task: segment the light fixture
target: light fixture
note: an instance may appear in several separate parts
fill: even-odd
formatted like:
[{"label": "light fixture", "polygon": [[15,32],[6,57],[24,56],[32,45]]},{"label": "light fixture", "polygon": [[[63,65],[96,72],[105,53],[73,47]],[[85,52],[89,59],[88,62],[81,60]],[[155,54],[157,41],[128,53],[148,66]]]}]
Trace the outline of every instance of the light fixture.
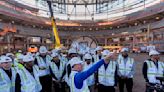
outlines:
[{"label": "light fixture", "polygon": [[139,24],[137,22],[133,24],[136,26]]},{"label": "light fixture", "polygon": [[155,19],[157,20],[161,18],[157,16]]},{"label": "light fixture", "polygon": [[16,22],[13,21],[10,23],[14,24]]}]

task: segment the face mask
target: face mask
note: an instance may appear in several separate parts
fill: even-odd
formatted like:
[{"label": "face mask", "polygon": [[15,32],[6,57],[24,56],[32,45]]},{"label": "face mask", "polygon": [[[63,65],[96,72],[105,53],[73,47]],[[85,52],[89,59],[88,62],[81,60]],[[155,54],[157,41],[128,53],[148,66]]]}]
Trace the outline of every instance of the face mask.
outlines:
[{"label": "face mask", "polygon": [[90,61],[85,62],[88,64],[90,64]]},{"label": "face mask", "polygon": [[122,56],[125,58],[129,57],[128,56],[127,54]]}]

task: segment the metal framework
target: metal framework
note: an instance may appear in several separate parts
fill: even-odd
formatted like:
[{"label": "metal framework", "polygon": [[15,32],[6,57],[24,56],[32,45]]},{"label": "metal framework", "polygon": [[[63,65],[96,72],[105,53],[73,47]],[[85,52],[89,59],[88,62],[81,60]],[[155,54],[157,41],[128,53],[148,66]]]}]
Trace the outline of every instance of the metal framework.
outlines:
[{"label": "metal framework", "polygon": [[[51,1],[53,4],[54,13],[67,14],[68,16],[75,15],[75,16],[78,15],[82,15],[82,16],[86,15],[93,16],[95,14],[99,14],[105,12],[103,11],[108,11],[106,10],[110,8],[107,8],[112,5],[112,3],[116,2],[117,1],[119,4],[119,0],[37,0],[36,1],[44,6],[47,6],[46,1]],[[83,12],[79,11],[78,12],[78,8],[83,8],[84,11]]]},{"label": "metal framework", "polygon": [[[102,15],[104,16],[104,19],[108,19],[108,16],[111,16],[111,14],[116,14],[122,12],[124,13],[122,14],[125,15],[124,12],[137,8],[145,6],[146,3],[145,2],[149,1],[154,2],[154,0],[34,0],[36,1],[36,5],[41,6],[43,7],[36,7],[43,11],[47,12],[47,15],[49,15],[49,9],[47,8],[48,6],[46,2],[48,1],[52,2],[53,12],[55,15],[59,15],[60,16],[61,14],[67,17],[68,20],[72,18],[75,19],[81,17],[83,18],[83,20],[91,19],[93,20]],[[138,6],[139,5],[141,6]]]},{"label": "metal framework", "polygon": [[50,1],[53,3],[63,4],[72,5],[76,4],[77,5],[87,5],[85,4],[90,5],[92,5],[95,4],[93,5],[98,4],[102,3],[100,4],[107,3],[114,1],[118,1],[116,0],[47,0]]}]

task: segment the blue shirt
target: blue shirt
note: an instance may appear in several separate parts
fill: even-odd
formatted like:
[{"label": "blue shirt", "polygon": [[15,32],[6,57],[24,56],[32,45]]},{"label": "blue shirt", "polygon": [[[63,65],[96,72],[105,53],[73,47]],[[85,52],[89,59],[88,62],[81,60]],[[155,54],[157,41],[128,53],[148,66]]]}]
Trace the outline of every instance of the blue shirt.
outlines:
[{"label": "blue shirt", "polygon": [[83,85],[83,81],[86,79],[96,71],[101,67],[101,65],[105,64],[103,59],[101,60],[96,63],[91,67],[87,70],[82,72],[79,72],[75,75],[74,80],[74,81],[76,88],[81,89]]}]

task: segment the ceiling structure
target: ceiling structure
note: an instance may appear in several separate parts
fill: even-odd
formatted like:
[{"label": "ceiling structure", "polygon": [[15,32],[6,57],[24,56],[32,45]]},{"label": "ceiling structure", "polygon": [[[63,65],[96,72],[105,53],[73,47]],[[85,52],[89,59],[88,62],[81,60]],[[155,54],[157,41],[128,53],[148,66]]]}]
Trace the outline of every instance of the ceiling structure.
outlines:
[{"label": "ceiling structure", "polygon": [[64,4],[71,5],[75,5],[73,4],[79,5],[83,5],[87,4],[87,5],[101,3],[101,4],[105,3],[109,3],[114,1],[118,1],[116,0],[47,0],[52,2],[55,3]]},{"label": "ceiling structure", "polygon": [[54,15],[57,18],[63,20],[89,20],[93,21],[98,20],[108,20],[109,18],[122,17],[126,16],[126,14],[130,14],[130,13],[146,9],[146,7],[153,3],[159,1],[159,2],[162,0],[14,0],[20,3],[22,3],[29,6],[34,7],[39,9],[38,16],[40,16],[49,17],[50,15],[47,3],[47,1],[51,1],[52,3]]}]

